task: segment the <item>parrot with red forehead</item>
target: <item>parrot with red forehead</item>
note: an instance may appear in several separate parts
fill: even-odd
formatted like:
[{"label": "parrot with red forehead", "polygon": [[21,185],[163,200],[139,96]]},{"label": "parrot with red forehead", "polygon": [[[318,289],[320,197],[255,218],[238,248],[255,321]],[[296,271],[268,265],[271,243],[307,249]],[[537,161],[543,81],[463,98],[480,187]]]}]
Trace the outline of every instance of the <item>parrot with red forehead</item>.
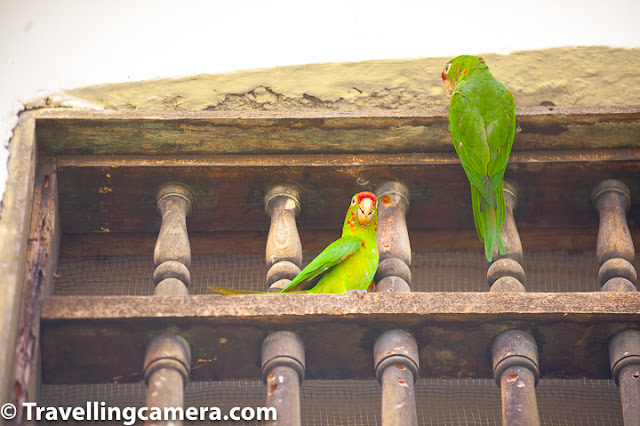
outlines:
[{"label": "parrot with red forehead", "polygon": [[515,135],[515,104],[512,94],[499,80],[492,76],[483,58],[466,55],[455,57],[445,66],[442,75],[446,92],[451,95],[449,110],[449,126],[454,146],[471,185],[471,197],[475,224],[480,240],[484,243],[486,257],[491,263],[495,251],[505,255],[505,248],[500,232],[505,219],[505,201],[502,182]]},{"label": "parrot with red forehead", "polygon": [[[377,245],[377,224],[378,220],[377,203],[377,197],[369,191],[364,191],[353,196],[344,223],[341,237],[329,245],[300,272],[280,293],[293,292],[318,293],[341,293],[355,290],[359,292],[368,289],[372,282],[378,266],[379,256]],[[266,293],[217,287],[207,287],[212,291],[227,295],[240,294]]]}]

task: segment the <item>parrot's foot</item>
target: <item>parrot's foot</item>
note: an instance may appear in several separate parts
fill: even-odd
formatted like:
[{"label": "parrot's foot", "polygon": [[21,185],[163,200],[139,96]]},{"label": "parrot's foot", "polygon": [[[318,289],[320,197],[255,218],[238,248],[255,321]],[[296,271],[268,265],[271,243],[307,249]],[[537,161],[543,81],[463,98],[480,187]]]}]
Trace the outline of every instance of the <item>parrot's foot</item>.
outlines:
[{"label": "parrot's foot", "polygon": [[356,294],[359,299],[363,299],[367,293],[367,292],[366,288],[365,290],[353,289],[354,290],[349,290],[344,293],[349,294]]}]

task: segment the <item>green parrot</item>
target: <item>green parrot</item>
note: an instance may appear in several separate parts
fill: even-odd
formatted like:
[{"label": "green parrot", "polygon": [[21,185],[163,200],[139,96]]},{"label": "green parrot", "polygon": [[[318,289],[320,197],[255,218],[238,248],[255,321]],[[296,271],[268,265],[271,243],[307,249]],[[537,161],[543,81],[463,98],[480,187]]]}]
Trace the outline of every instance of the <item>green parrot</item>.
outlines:
[{"label": "green parrot", "polygon": [[514,99],[509,90],[498,80],[492,76],[483,58],[465,55],[457,57],[446,65],[442,75],[446,92],[452,95],[449,107],[449,126],[454,146],[471,185],[471,195],[475,225],[480,239],[484,243],[486,257],[491,263],[495,248],[501,254],[506,254],[500,231],[505,219],[505,201],[502,181],[514,139],[516,118]]},{"label": "green parrot", "polygon": [[[377,245],[377,227],[378,217],[376,196],[367,190],[353,196],[344,223],[341,237],[327,247],[300,272],[280,293],[289,292],[322,293],[341,293],[354,290],[358,292],[368,289],[372,282],[378,266],[379,256]],[[242,294],[267,293],[265,292],[239,290],[217,287],[207,287],[212,291],[226,295]]]}]

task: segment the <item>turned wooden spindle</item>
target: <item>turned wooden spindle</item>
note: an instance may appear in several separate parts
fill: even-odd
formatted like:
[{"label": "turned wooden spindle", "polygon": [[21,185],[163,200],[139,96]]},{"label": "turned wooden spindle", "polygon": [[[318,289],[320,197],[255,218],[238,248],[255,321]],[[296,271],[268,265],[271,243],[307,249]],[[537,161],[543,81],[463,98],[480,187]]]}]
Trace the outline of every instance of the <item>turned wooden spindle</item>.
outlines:
[{"label": "turned wooden spindle", "polygon": [[495,259],[488,269],[487,277],[491,292],[519,292],[526,291],[524,286],[525,278],[525,272],[521,264],[523,259],[523,253],[522,246],[516,225],[513,212],[517,205],[517,188],[507,180],[503,182],[506,209],[505,216],[505,221],[501,230],[501,234],[506,250],[506,255],[494,254]]},{"label": "turned wooden spindle", "polygon": [[627,426],[631,425],[640,426],[640,330],[629,329],[618,333],[609,341],[609,355],[610,363],[613,379],[620,389],[624,425]]},{"label": "turned wooden spindle", "polygon": [[[503,425],[540,425],[535,389],[539,377],[538,352],[535,340],[530,334],[520,330],[508,330],[499,334],[494,340],[491,348],[494,372],[494,377],[501,390],[502,406]],[[495,259],[488,269],[487,278],[491,292],[524,292],[525,272],[521,264],[523,259],[523,251],[513,212],[517,205],[517,188],[507,180],[503,182],[505,198],[505,221],[500,232],[507,252],[501,255],[494,252]]]},{"label": "turned wooden spindle", "polygon": [[267,389],[266,406],[275,408],[277,413],[277,421],[266,423],[273,424],[297,426],[301,424],[300,389],[305,373],[305,355],[303,342],[299,336],[289,331],[278,331],[267,336],[262,345],[262,368],[263,380]]},{"label": "turned wooden spindle", "polygon": [[633,243],[626,220],[626,213],[630,207],[630,191],[627,185],[617,180],[605,180],[595,187],[592,193],[592,200],[600,218],[596,253],[601,266],[599,272],[599,280],[603,291],[612,291],[621,292],[636,291],[637,274],[631,262],[634,260],[635,255]]},{"label": "turned wooden spindle", "polygon": [[410,292],[411,279],[411,248],[406,221],[406,216],[410,206],[408,189],[401,182],[386,182],[379,186],[376,192],[378,199],[378,219],[377,244],[380,256],[380,262],[375,277],[376,291]]},{"label": "turned wooden spindle", "polygon": [[[147,394],[146,407],[157,407],[163,409],[167,407],[184,407],[184,388],[187,383],[190,372],[191,360],[190,346],[184,338],[173,334],[162,334],[151,340],[147,347],[144,364],[144,375],[147,386]],[[145,420],[145,426],[179,426],[183,423],[177,418],[176,420],[166,419],[159,421]]]},{"label": "turned wooden spindle", "polygon": [[534,426],[540,424],[535,388],[540,375],[538,360],[538,351],[536,343],[533,337],[527,333],[519,330],[507,330],[498,335],[494,340],[492,346],[492,354],[494,377],[501,390],[502,406],[502,425],[521,425]]},{"label": "turned wooden spindle", "polygon": [[[419,371],[419,361],[417,344],[414,337],[407,331],[396,329],[384,332],[376,340],[374,347],[374,364],[376,376],[382,387],[382,398],[381,405],[383,426],[409,426],[418,425],[414,387]],[[375,278],[377,291],[410,292],[411,274],[411,249],[406,220],[406,215],[410,206],[408,189],[401,182],[389,181],[379,186],[376,192],[378,199],[378,215],[377,244],[380,256],[380,261]]]},{"label": "turned wooden spindle", "polygon": [[302,262],[302,247],[295,219],[300,211],[299,194],[298,190],[292,185],[277,185],[268,190],[264,199],[266,212],[272,217],[266,247],[266,262],[269,267],[266,279],[270,291],[277,291],[285,287],[300,271],[300,266]]},{"label": "turned wooden spindle", "polygon": [[168,184],[159,190],[156,197],[158,210],[162,216],[161,226],[154,252],[154,263],[156,268],[153,275],[153,280],[156,285],[154,295],[187,295],[190,278],[189,266],[191,261],[191,252],[186,224],[186,218],[191,211],[193,200],[193,196],[189,188],[181,184]]},{"label": "turned wooden spindle", "polygon": [[416,340],[411,334],[403,330],[388,330],[381,334],[377,339],[374,346],[374,364],[376,376],[382,387],[382,397],[381,406],[383,426],[411,426],[418,425],[414,385],[419,375],[419,355]]},{"label": "turned wooden spindle", "polygon": [[[596,253],[601,266],[598,275],[602,290],[608,292],[636,292],[637,274],[632,263],[635,253],[626,218],[631,203],[629,186],[617,180],[605,180],[596,186],[592,193],[592,200],[600,218]],[[620,389],[623,417],[625,426],[632,425],[640,426],[640,331],[633,329],[618,332],[609,342],[609,358],[613,379]]]}]

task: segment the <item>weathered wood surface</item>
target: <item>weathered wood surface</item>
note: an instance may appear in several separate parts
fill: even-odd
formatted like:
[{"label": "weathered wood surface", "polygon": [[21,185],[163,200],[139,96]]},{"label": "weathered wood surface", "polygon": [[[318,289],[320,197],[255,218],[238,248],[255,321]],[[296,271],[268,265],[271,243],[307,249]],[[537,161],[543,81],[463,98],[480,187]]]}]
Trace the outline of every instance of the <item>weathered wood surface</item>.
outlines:
[{"label": "weathered wood surface", "polygon": [[[57,266],[60,229],[57,201],[57,175],[54,161],[48,160],[37,164],[35,180],[32,213],[27,252],[26,278],[24,286],[22,316],[18,324],[18,334],[16,348],[15,375],[12,387],[14,393],[12,402],[20,407],[23,402],[36,400],[41,377],[40,364],[40,315],[43,298],[53,293],[53,277]],[[16,425],[26,424],[20,411],[15,420]]]},{"label": "weathered wood surface", "polygon": [[[61,212],[63,231],[69,233],[106,232],[157,232],[161,223],[155,212],[154,194],[165,182],[178,181],[191,187],[196,201],[188,221],[189,232],[236,231],[267,231],[270,221],[264,211],[263,198],[269,186],[292,182],[299,187],[301,210],[297,223],[302,239],[307,230],[340,229],[345,210],[352,195],[363,189],[374,189],[384,181],[399,180],[408,187],[412,204],[407,220],[408,230],[474,229],[468,181],[455,154],[428,154],[297,155],[285,156],[208,156],[167,158],[139,157],[58,157]],[[626,183],[631,189],[632,206],[628,216],[630,228],[638,226],[640,218],[640,149],[613,151],[554,151],[513,153],[505,176],[518,186],[519,205],[516,217],[519,228],[597,228],[598,217],[590,201],[591,190],[602,180],[613,177]]]},{"label": "weathered wood surface", "polygon": [[20,121],[11,141],[8,168],[7,186],[3,196],[0,225],[0,272],[2,293],[0,297],[0,401],[10,401],[10,393],[13,389],[15,349],[22,302],[26,264],[26,259],[32,208],[36,158],[33,117],[25,114],[20,117]]},{"label": "weathered wood surface", "polygon": [[191,261],[191,252],[186,223],[186,219],[192,208],[193,196],[190,190],[184,185],[172,183],[162,187],[156,194],[157,208],[162,220],[160,229],[154,252],[154,262],[155,270],[153,276],[155,287],[154,294],[163,296],[176,295],[187,295],[191,278],[189,268]]},{"label": "weathered wood surface", "polygon": [[530,333],[538,343],[543,377],[610,377],[607,344],[610,337],[620,330],[640,327],[640,293],[587,293],[369,293],[362,299],[350,294],[309,295],[305,294],[271,295],[159,297],[49,297],[44,302],[42,316],[43,371],[45,383],[79,383],[140,380],[145,345],[154,336],[167,332],[176,333],[186,338],[192,349],[192,380],[200,380],[260,377],[260,347],[268,332],[283,329],[293,331],[301,336],[305,344],[308,378],[373,378],[373,345],[376,337],[385,330],[398,328],[410,331],[417,339],[420,352],[421,377],[492,377],[490,354],[490,346],[494,337],[504,330],[516,328]]},{"label": "weathered wood surface", "polygon": [[[333,111],[267,112],[226,112],[96,111],[56,109],[37,111],[37,135],[39,152],[43,155],[136,155],[219,154],[351,153],[374,153],[452,152],[446,110],[382,111],[337,112]],[[553,107],[523,107],[517,110],[518,125],[521,131],[515,136],[514,151],[549,149],[605,149],[638,147],[640,130],[640,106],[602,107]]]},{"label": "weathered wood surface", "polygon": [[303,256],[303,251],[295,219],[300,210],[299,199],[299,193],[293,185],[279,185],[269,189],[265,197],[265,210],[270,217],[270,225],[265,252],[265,260],[269,268],[266,277],[267,286],[274,291],[285,288],[300,272]]}]

